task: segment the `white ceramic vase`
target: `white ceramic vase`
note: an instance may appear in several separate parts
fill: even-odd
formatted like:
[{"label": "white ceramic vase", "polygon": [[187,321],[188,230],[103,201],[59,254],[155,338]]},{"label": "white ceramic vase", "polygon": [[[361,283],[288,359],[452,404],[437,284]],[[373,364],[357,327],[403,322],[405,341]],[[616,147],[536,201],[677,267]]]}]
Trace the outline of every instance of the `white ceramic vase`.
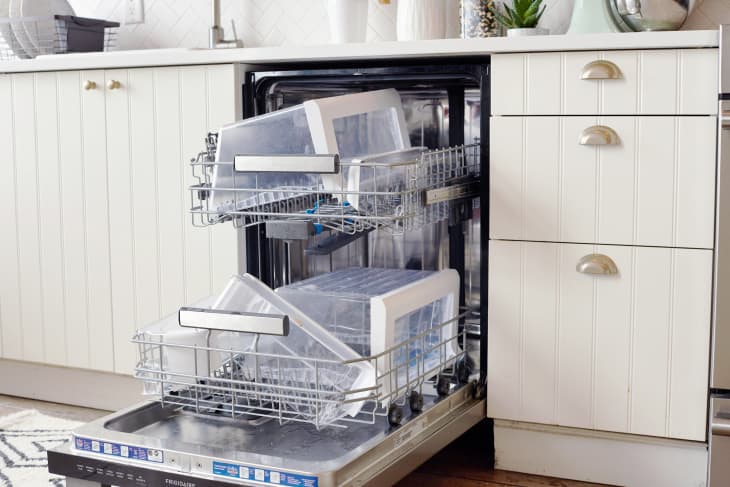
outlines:
[{"label": "white ceramic vase", "polygon": [[547,29],[537,27],[535,28],[513,28],[507,30],[507,37],[519,37],[526,36],[545,35],[549,34],[549,30]]},{"label": "white ceramic vase", "polygon": [[396,29],[397,33],[397,37],[398,41],[433,39],[440,39],[445,37],[446,31],[447,7],[446,0],[398,0]]},{"label": "white ceramic vase", "polygon": [[341,43],[364,42],[366,37],[367,20],[368,12],[368,0],[328,0],[328,12],[330,31],[330,41],[333,43]]}]

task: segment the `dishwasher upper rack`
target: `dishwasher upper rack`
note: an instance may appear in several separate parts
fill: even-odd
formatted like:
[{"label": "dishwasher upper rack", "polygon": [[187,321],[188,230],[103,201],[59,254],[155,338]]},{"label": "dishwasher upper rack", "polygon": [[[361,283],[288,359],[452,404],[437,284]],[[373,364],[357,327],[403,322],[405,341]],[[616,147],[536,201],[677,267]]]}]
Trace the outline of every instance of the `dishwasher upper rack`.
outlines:
[{"label": "dishwasher upper rack", "polygon": [[[424,389],[435,390],[441,396],[448,396],[452,384],[466,384],[472,367],[466,354],[466,334],[445,335],[455,321],[478,319],[478,311],[464,310],[460,315],[436,325],[377,354],[353,360],[341,361],[260,352],[256,350],[235,350],[210,346],[171,344],[149,338],[138,332],[131,341],[138,346],[140,357],[133,375],[155,389],[163,406],[177,406],[194,413],[245,421],[254,425],[272,419],[282,424],[290,422],[309,423],[319,429],[326,426],[346,428],[349,423],[372,424],[386,416],[392,425],[399,424],[403,408],[407,403],[413,412],[418,412],[423,404]],[[369,362],[377,373],[373,386],[334,392],[321,379],[321,372],[332,366],[349,366],[359,362]],[[307,383],[285,377],[285,370],[273,371],[278,381],[260,381],[253,377],[261,371],[246,368],[242,364],[253,363],[255,367],[262,362],[279,364],[293,359],[302,362],[314,373],[314,380]],[[193,356],[195,372],[164,369],[165,355],[172,350],[185,350]],[[354,402],[362,402],[362,407],[356,416],[341,416],[331,421],[322,421],[322,410],[336,406],[345,406]],[[221,364],[207,372],[200,370],[199,358],[202,354],[209,364]],[[447,352],[454,342],[461,344],[457,354]],[[427,363],[435,355],[438,360]]]},{"label": "dishwasher upper rack", "polygon": [[[190,187],[192,220],[195,226],[205,226],[232,220],[235,226],[251,226],[270,220],[304,220],[312,223],[312,232],[316,234],[328,230],[350,234],[382,228],[399,233],[449,218],[451,200],[473,197],[478,194],[480,167],[480,143],[436,150],[423,150],[409,160],[393,163],[383,163],[368,157],[355,160],[340,161],[335,174],[328,174],[329,190],[326,185],[261,187],[258,174],[246,172],[247,182],[253,183],[241,188],[236,183],[229,187],[213,187],[213,176],[216,166],[231,166],[232,163],[215,162],[216,135],[208,134],[207,149],[191,161],[195,184]],[[229,194],[230,204],[216,206],[211,197],[212,192]],[[357,189],[352,186],[352,176],[357,173],[359,183]],[[278,156],[260,156],[274,159]],[[238,172],[233,171],[234,182]]]}]

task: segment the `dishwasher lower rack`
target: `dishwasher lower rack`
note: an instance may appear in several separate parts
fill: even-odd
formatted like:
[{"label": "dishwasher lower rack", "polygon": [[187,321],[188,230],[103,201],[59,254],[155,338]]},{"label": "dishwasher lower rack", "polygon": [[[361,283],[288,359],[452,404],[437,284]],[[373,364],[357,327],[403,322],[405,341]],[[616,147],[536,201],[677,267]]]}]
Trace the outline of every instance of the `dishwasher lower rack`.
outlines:
[{"label": "dishwasher lower rack", "polygon": [[[145,382],[146,392],[158,394],[161,405],[182,407],[197,414],[244,420],[256,424],[272,419],[282,424],[294,422],[313,424],[317,429],[325,427],[345,428],[352,423],[373,424],[384,417],[393,425],[399,424],[406,406],[415,414],[423,407],[424,391],[446,396],[454,385],[468,383],[472,367],[466,354],[466,333],[458,336],[447,335],[442,332],[454,329],[453,322],[464,320],[476,313],[469,311],[453,319],[434,326],[376,355],[341,362],[279,354],[263,353],[256,350],[254,337],[252,349],[239,350],[211,346],[210,333],[205,345],[172,344],[152,339],[138,332],[132,341],[138,345],[140,359],[135,369],[135,376]],[[335,389],[326,374],[357,364],[369,362],[377,373],[375,383],[350,390]],[[166,366],[167,356],[181,351],[190,357],[191,366],[182,371]],[[343,414],[355,402],[359,405],[357,415]],[[450,352],[457,341],[459,353]],[[286,366],[296,362],[297,367]]]},{"label": "dishwasher lower rack", "polygon": [[[276,172],[281,184],[271,184],[271,174],[276,171],[262,171],[261,165],[257,165],[257,171],[238,171],[239,166],[232,162],[215,162],[216,135],[208,134],[207,149],[191,161],[195,184],[190,187],[192,217],[194,226],[204,226],[232,220],[236,226],[250,226],[270,220],[296,219],[311,221],[314,234],[329,230],[351,234],[381,228],[399,233],[449,218],[449,201],[476,196],[478,192],[480,167],[480,147],[478,143],[437,150],[412,149],[336,162],[330,174]],[[273,168],[276,159],[290,156],[255,156],[262,160],[271,159]],[[215,178],[222,171],[227,175],[225,180]]]}]

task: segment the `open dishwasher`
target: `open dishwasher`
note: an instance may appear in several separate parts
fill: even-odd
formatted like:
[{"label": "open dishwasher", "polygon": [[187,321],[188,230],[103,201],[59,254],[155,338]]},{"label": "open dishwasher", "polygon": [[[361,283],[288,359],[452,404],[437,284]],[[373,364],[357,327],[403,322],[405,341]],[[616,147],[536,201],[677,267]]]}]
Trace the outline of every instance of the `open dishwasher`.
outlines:
[{"label": "open dishwasher", "polygon": [[194,225],[233,224],[238,231],[239,271],[220,294],[180,308],[177,314],[140,330],[133,338],[141,356],[135,372],[152,400],[79,427],[73,434],[71,445],[49,452],[49,470],[67,477],[67,485],[165,486],[284,485],[294,486],[391,485],[484,417],[483,317],[486,304],[483,234],[486,229],[485,127],[481,125],[482,107],[486,107],[487,67],[477,63],[419,66],[267,71],[247,73],[244,95],[246,115],[259,117],[229,125],[206,137],[206,147],[190,165],[199,183],[190,188],[191,210]]}]

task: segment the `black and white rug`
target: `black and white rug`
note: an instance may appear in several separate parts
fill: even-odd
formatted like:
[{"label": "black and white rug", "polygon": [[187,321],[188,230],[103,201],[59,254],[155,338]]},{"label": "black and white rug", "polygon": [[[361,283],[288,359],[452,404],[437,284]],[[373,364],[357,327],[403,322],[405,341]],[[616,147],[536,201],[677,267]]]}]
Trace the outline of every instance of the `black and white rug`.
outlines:
[{"label": "black and white rug", "polygon": [[48,474],[46,450],[60,445],[69,440],[71,430],[82,424],[74,421],[45,415],[35,410],[26,410],[0,418],[0,487],[30,487],[61,486],[65,485],[64,479]]}]

